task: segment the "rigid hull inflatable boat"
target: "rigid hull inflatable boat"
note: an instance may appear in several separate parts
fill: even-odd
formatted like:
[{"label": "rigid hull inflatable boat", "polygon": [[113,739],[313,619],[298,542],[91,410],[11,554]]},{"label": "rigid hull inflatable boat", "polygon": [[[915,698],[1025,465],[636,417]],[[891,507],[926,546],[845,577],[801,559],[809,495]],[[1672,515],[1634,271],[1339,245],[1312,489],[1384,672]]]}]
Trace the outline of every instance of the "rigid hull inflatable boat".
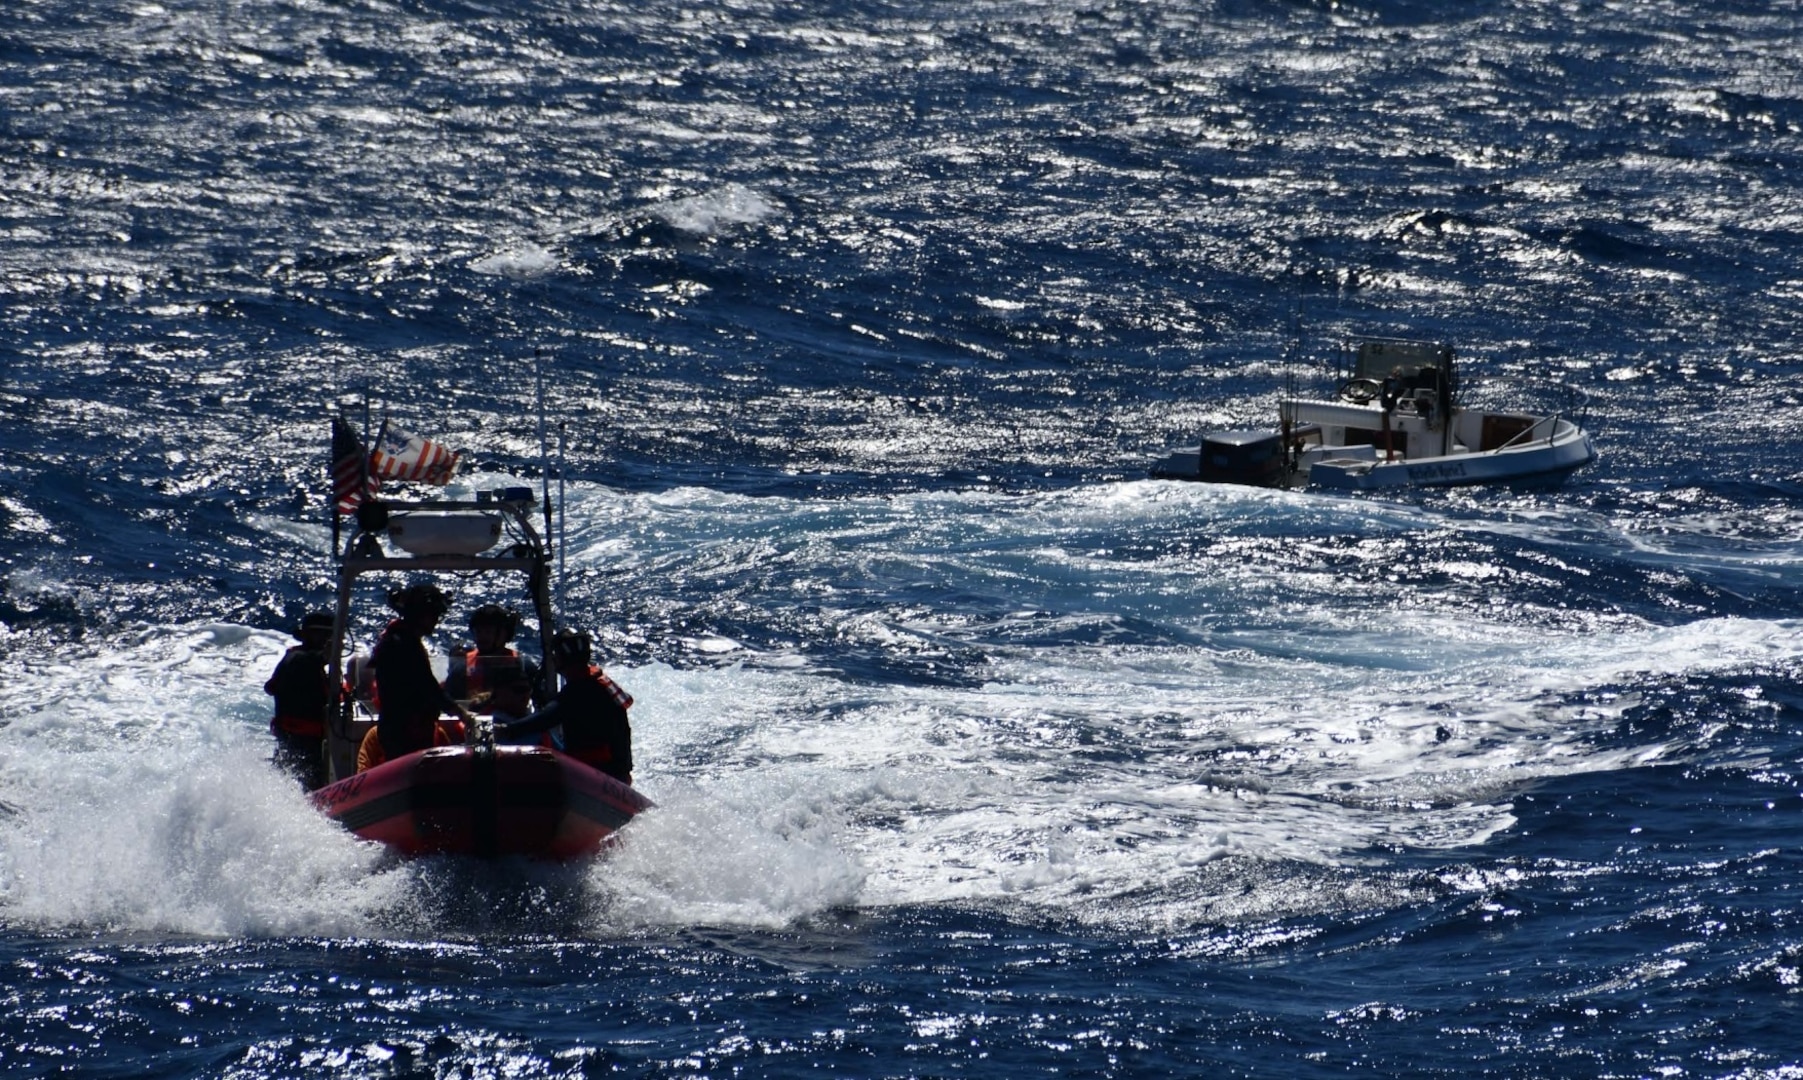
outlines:
[{"label": "rigid hull inflatable boat", "polygon": [[[552,595],[553,537],[548,485],[543,515],[530,487],[510,487],[476,492],[474,499],[379,500],[363,486],[354,441],[340,438],[352,460],[339,470],[337,495],[342,513],[345,490],[352,492],[355,524],[340,552],[334,519],[337,591],[333,642],[328,657],[328,681],[342,690],[326,725],[327,785],[311,794],[316,805],[360,838],[380,843],[403,855],[446,854],[570,859],[594,854],[651,802],[628,784],[551,747],[497,744],[490,718],[482,715],[456,744],[423,749],[357,772],[359,750],[375,724],[379,689],[347,647],[347,628],[363,582],[448,575],[459,580],[492,574],[520,580],[536,620],[542,655],[549,656],[557,620]],[[556,694],[556,675],[547,664],[541,671],[540,700]]]}]

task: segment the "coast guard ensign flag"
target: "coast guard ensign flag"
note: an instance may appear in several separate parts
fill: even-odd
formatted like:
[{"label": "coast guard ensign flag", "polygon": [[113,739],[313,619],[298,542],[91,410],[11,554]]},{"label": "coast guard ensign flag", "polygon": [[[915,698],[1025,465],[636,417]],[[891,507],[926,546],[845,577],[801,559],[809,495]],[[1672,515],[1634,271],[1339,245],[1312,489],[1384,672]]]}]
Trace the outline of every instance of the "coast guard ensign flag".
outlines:
[{"label": "coast guard ensign flag", "polygon": [[382,478],[421,482],[437,485],[447,484],[455,473],[461,455],[434,442],[401,430],[384,421],[380,434],[370,454],[370,463],[375,475]]}]

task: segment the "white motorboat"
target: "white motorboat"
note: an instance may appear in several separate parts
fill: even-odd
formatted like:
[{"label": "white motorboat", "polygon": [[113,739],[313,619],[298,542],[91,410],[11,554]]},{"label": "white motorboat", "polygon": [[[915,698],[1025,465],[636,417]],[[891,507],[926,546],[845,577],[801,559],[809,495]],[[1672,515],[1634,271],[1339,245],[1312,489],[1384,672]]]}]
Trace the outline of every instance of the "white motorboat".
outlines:
[{"label": "white motorboat", "polygon": [[[1394,339],[1371,339],[1358,343],[1348,375],[1337,382],[1337,401],[1288,396],[1279,401],[1279,431],[1228,431],[1205,434],[1199,445],[1176,450],[1153,466],[1153,475],[1164,478],[1346,490],[1501,483],[1551,483],[1595,459],[1597,455],[1580,421],[1565,411],[1507,411],[1468,407],[1460,402],[1453,348],[1442,343]],[[1568,397],[1576,398],[1576,390],[1562,386]]]}]

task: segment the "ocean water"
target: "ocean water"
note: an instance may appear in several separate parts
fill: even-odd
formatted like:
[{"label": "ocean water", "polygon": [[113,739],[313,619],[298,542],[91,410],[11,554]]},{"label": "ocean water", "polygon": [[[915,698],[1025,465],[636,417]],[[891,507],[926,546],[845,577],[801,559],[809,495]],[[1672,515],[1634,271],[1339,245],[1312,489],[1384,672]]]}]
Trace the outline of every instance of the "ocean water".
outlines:
[{"label": "ocean water", "polygon": [[[0,8],[0,1046],[3,1075],[108,1077],[1803,1076],[1803,319],[1803,6],[1776,2],[1102,2],[846,3],[371,0],[11,0]],[[393,420],[469,451],[456,492],[518,482],[562,493],[561,604],[633,695],[638,786],[657,802],[609,859],[571,866],[390,858],[325,821],[269,763],[267,677],[296,618],[331,594],[326,407]],[[1556,378],[1580,389],[1601,459],[1560,486],[1349,497],[1151,481],[1148,464],[1207,427],[1271,426],[1281,383],[1312,378],[1358,333],[1438,337],[1459,347],[1475,394]],[[452,618],[499,592],[464,582]],[[545,479],[540,393],[560,475]]]}]

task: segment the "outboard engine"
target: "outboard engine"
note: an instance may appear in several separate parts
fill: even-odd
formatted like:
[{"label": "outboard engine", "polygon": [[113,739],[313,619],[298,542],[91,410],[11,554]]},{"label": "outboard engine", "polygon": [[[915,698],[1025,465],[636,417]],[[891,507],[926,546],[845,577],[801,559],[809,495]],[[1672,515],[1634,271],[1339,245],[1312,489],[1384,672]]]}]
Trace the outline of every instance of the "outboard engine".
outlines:
[{"label": "outboard engine", "polygon": [[1198,475],[1201,481],[1261,486],[1273,486],[1282,483],[1285,467],[1282,439],[1279,433],[1264,431],[1228,431],[1206,433],[1202,439]]}]

